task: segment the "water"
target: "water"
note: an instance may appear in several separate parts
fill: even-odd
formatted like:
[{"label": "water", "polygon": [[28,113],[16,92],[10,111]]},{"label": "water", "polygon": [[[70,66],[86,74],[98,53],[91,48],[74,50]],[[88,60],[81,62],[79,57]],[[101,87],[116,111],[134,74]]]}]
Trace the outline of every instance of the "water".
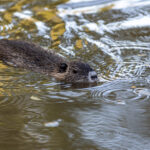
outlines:
[{"label": "water", "polygon": [[2,0],[0,3],[0,38],[17,39],[28,40],[39,44],[44,47],[51,49],[62,55],[68,59],[81,59],[91,65],[98,73],[100,81],[97,86],[87,85],[73,85],[60,83],[46,76],[36,73],[16,68],[9,67],[0,62],[0,149],[5,150],[24,150],[28,149],[49,150],[144,150],[150,150],[150,101],[150,41],[150,1],[144,0],[104,0],[42,0],[23,0],[19,1],[13,0]]}]

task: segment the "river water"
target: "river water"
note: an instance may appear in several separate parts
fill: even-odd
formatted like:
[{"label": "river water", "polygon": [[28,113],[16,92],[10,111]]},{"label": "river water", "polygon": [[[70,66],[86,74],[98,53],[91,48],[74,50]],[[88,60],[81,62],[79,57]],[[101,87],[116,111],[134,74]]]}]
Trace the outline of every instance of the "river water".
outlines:
[{"label": "river water", "polygon": [[28,40],[55,51],[68,59],[80,59],[90,64],[97,71],[100,82],[94,86],[89,85],[87,86],[79,84],[75,85],[60,83],[44,75],[16,68],[9,67],[0,62],[0,150],[102,150],[150,150],[150,1],[146,0],[41,0],[0,0],[0,38]]}]

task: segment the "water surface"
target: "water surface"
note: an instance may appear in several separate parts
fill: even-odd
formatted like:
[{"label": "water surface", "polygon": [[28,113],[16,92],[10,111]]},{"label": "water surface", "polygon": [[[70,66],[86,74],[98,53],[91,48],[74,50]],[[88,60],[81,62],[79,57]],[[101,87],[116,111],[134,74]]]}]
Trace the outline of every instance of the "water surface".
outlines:
[{"label": "water surface", "polygon": [[0,149],[5,150],[24,150],[28,149],[49,150],[142,150],[149,150],[150,142],[150,70],[150,1],[144,0],[81,0],[20,0],[2,0],[0,3],[0,39],[6,38],[11,39],[20,39],[34,42],[42,46],[53,50],[68,59],[80,59],[90,64],[98,73],[100,81],[97,86],[89,86],[65,84],[57,82],[49,77],[36,73],[7,66],[0,62]]}]

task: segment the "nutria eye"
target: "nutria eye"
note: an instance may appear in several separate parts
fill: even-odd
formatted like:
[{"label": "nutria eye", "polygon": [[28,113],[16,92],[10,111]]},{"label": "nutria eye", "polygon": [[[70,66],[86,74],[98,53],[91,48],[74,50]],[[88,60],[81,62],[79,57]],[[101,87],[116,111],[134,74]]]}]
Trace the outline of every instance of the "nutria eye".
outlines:
[{"label": "nutria eye", "polygon": [[73,70],[73,73],[76,74],[77,72],[77,70]]},{"label": "nutria eye", "polygon": [[62,73],[66,71],[68,66],[66,63],[61,63],[59,68],[59,72]]}]

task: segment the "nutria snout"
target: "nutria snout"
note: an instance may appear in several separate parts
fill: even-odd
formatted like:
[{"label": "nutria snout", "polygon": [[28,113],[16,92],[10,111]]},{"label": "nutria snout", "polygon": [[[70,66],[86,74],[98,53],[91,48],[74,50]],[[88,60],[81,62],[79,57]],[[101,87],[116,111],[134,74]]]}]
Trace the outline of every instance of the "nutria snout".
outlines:
[{"label": "nutria snout", "polygon": [[89,65],[89,64],[79,61],[70,61],[70,62],[62,57],[55,53],[50,50],[46,50],[35,44],[28,42],[17,40],[0,40],[0,60],[4,61],[6,64],[22,68],[31,70],[37,72],[47,74],[51,76],[56,78],[57,80],[69,82],[97,82],[98,80],[97,74]]},{"label": "nutria snout", "polygon": [[68,82],[97,82],[98,80],[97,73],[87,64],[80,61],[72,61],[67,64],[65,63],[61,64],[59,70],[62,70],[58,72],[59,73],[54,72],[53,76],[56,78],[61,80],[61,77],[63,81],[64,80]]}]

